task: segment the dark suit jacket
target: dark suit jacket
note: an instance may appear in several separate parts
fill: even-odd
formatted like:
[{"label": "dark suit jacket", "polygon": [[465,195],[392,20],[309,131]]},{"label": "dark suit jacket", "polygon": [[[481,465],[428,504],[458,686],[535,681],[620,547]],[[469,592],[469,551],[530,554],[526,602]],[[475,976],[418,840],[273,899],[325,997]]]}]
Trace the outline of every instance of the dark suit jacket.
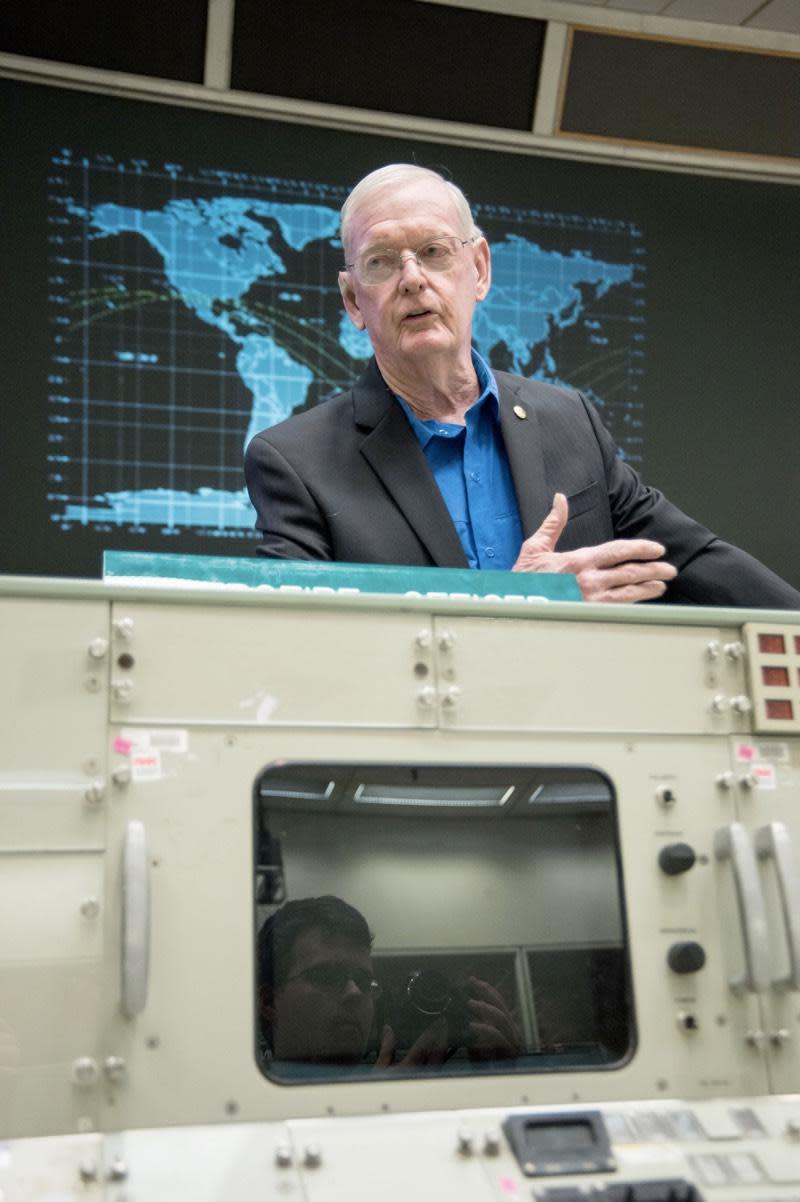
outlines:
[{"label": "dark suit jacket", "polygon": [[[244,471],[263,541],[257,550],[266,557],[451,567],[467,567],[460,540],[416,436],[373,361],[351,390],[256,435],[247,449]],[[663,600],[690,603],[800,609],[800,593],[747,554],[724,543],[672,505],[661,493],[642,484],[637,474],[621,460],[595,409],[577,392],[496,371],[500,395],[500,418],[526,538],[536,530],[548,513],[556,490],[567,494],[570,518],[556,549],[569,550],[618,538],[646,537],[662,543],[680,574]],[[514,413],[515,406],[524,408],[524,420]]]}]

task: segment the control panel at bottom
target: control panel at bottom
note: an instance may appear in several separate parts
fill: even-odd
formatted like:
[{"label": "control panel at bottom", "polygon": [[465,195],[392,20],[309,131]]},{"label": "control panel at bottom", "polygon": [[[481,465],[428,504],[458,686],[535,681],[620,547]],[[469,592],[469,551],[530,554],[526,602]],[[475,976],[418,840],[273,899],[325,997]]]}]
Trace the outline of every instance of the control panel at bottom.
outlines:
[{"label": "control panel at bottom", "polygon": [[653,1180],[647,1181],[614,1184],[606,1186],[592,1185],[587,1188],[566,1186],[548,1187],[535,1191],[534,1197],[542,1202],[703,1202],[702,1196],[693,1184],[684,1180]]},{"label": "control panel at bottom", "polygon": [[212,1125],[40,1137],[0,1143],[0,1202],[205,1202],[252,1202],[259,1198],[296,1202],[488,1202],[800,1202],[800,1094],[768,1097],[690,1101],[670,1099],[540,1107],[318,1116],[269,1122],[229,1122]]}]

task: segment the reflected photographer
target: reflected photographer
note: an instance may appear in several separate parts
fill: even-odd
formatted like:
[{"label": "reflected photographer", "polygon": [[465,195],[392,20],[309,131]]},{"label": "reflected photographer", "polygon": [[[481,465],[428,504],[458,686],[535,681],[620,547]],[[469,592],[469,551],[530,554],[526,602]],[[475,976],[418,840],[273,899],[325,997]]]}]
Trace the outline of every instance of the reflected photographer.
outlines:
[{"label": "reflected photographer", "polygon": [[258,935],[260,1059],[267,1070],[273,1062],[396,1070],[439,1066],[463,1047],[471,1060],[509,1059],[523,1052],[521,1035],[503,997],[491,984],[471,975],[460,984],[431,969],[412,971],[402,991],[383,1002],[381,988],[375,975],[371,953],[373,938],[363,914],[341,899],[331,895],[287,902],[268,919]]},{"label": "reflected photographer", "polygon": [[373,974],[371,957],[372,935],[361,913],[337,897],[325,896],[287,902],[266,921],[258,936],[258,1002],[262,1062],[266,1064],[273,1060],[318,1063],[355,1064],[363,1062],[375,1030],[375,1001],[379,988]]}]

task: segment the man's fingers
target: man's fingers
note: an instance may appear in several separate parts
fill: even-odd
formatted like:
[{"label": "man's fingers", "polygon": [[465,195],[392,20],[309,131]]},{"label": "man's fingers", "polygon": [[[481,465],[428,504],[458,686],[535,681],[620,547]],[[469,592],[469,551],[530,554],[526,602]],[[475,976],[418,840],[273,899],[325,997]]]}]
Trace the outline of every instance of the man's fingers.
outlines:
[{"label": "man's fingers", "polygon": [[635,585],[630,585],[604,590],[588,596],[584,596],[584,600],[603,603],[634,603],[651,600],[657,600],[664,595],[667,585],[662,581],[648,581]]},{"label": "man's fingers", "polygon": [[[651,540],[641,539],[624,540],[620,539],[565,553],[565,558],[568,565],[565,570],[577,572],[584,567],[598,569],[614,567],[618,565],[659,560],[665,553],[665,548],[660,544]],[[673,574],[675,569],[670,569]]]},{"label": "man's fingers", "polygon": [[430,1064],[434,1065],[443,1063],[445,1059],[448,1045],[448,1037],[447,1022],[443,1017],[439,1017],[423,1031],[399,1063],[402,1066],[406,1067]]},{"label": "man's fingers", "polygon": [[614,602],[625,603],[656,599],[663,595],[667,585],[678,573],[673,566],[663,561],[635,561],[604,569],[598,569],[593,566],[575,574],[584,601],[594,602]]},{"label": "man's fingers", "polygon": [[388,1067],[392,1064],[395,1045],[395,1036],[392,1028],[387,1024],[383,1028],[380,1046],[375,1064],[375,1068],[384,1068]]}]

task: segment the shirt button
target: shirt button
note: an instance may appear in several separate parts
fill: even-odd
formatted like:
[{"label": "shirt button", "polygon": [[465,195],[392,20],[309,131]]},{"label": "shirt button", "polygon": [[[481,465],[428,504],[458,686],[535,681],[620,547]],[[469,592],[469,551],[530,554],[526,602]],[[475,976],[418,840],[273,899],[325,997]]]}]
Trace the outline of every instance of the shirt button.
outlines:
[{"label": "shirt button", "polygon": [[485,553],[488,558],[493,558],[495,555],[495,551],[493,547],[485,547]]},{"label": "shirt button", "polygon": [[478,472],[472,471],[469,478],[475,482],[480,482],[480,476]]}]

